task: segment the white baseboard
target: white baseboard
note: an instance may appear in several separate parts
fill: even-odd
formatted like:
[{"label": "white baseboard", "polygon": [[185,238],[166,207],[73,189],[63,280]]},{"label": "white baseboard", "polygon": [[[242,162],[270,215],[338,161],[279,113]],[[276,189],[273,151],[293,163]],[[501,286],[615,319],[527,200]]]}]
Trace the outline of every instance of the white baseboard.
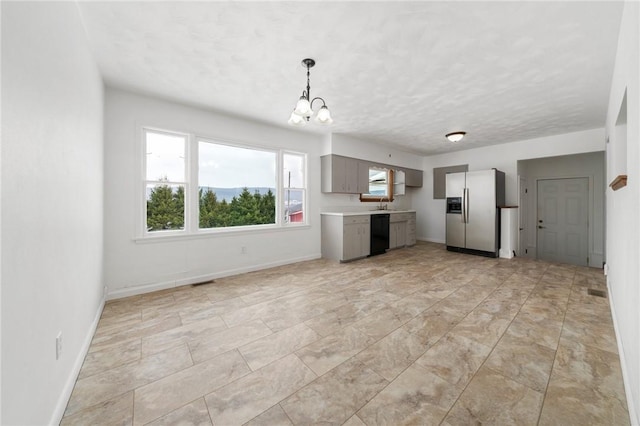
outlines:
[{"label": "white baseboard", "polygon": [[607,288],[609,296],[609,303],[611,311],[617,343],[625,391],[629,416],[631,425],[640,425],[640,417],[638,417],[638,407],[635,406],[635,402],[633,398],[633,394],[629,386],[630,380],[628,372],[624,349],[619,332],[615,307],[613,300],[610,296],[612,293],[609,279],[607,277]]},{"label": "white baseboard", "polygon": [[593,252],[589,253],[589,266],[591,267],[603,269],[604,257],[603,253],[596,252]]},{"label": "white baseboard", "polygon": [[60,424],[77,379],[95,333],[105,305],[105,299],[102,298],[92,323],[80,349],[68,378],[59,397],[54,410],[50,424],[52,425],[56,425]]},{"label": "white baseboard", "polygon": [[269,262],[260,264],[245,266],[238,268],[224,270],[209,274],[196,275],[175,280],[171,280],[155,283],[117,289],[113,290],[109,290],[106,299],[111,300],[172,288],[211,280],[270,268],[305,261],[313,260],[321,258],[321,254],[317,254],[273,262]]},{"label": "white baseboard", "polygon": [[514,257],[515,257],[514,252],[515,251],[511,250],[500,249],[499,252],[499,257],[501,258],[510,259]]},{"label": "white baseboard", "polygon": [[437,243],[442,244],[446,244],[446,241],[432,238],[424,237],[418,237],[417,240],[421,241]]}]

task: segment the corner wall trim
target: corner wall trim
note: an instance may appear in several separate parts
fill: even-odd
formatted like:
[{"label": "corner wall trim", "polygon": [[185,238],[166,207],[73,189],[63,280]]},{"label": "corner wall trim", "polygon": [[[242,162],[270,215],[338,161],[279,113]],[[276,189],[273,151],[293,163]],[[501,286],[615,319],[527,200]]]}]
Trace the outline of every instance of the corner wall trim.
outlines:
[{"label": "corner wall trim", "polygon": [[85,338],[69,376],[57,401],[51,420],[50,425],[59,425],[62,419],[77,379],[95,333],[105,305],[105,299],[103,297],[99,305],[94,319]]},{"label": "corner wall trim", "polygon": [[609,301],[618,349],[626,397],[630,424],[635,425],[640,424],[640,420],[635,402],[633,399],[633,395],[629,385],[630,380],[626,366],[626,362],[624,348],[620,337],[615,308],[615,306],[611,297],[611,286],[609,278],[607,276],[607,289],[609,296]]}]

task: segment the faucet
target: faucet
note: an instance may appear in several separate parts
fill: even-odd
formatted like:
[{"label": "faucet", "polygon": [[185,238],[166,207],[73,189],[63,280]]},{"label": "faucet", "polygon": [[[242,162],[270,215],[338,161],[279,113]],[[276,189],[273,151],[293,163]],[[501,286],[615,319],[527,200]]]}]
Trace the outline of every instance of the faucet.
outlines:
[{"label": "faucet", "polygon": [[384,205],[383,204],[382,205],[384,198],[384,197],[383,195],[380,199],[379,210],[385,210],[387,209],[387,205],[382,206]]}]

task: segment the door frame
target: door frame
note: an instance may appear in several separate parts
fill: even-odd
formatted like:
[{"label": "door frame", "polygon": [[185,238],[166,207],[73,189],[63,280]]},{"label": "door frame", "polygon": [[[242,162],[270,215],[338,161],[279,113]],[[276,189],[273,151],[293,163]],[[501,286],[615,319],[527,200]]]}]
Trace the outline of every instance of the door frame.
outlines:
[{"label": "door frame", "polygon": [[[529,220],[529,225],[536,229],[537,223],[538,208],[537,204],[538,196],[538,182],[542,180],[552,180],[569,179],[584,178],[588,179],[588,207],[587,240],[588,266],[601,268],[601,265],[594,264],[594,250],[593,217],[595,208],[594,201],[594,175],[573,175],[571,176],[565,176],[535,177],[535,190],[534,197],[530,197],[530,211],[536,212]],[[536,251],[535,256],[537,260],[538,244],[537,231],[536,234],[535,243]]]},{"label": "door frame", "polygon": [[[528,192],[527,183],[528,179],[522,175],[518,175],[518,198],[519,202],[518,223],[518,251],[517,256],[524,257],[536,258],[531,254],[527,253],[527,233],[529,228],[528,219],[529,206],[528,199]],[[522,190],[524,186],[525,191]]]}]

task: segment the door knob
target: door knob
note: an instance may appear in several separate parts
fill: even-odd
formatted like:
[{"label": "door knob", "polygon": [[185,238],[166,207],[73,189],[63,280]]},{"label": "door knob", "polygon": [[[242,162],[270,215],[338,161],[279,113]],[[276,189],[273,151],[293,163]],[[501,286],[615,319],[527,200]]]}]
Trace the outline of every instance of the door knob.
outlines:
[{"label": "door knob", "polygon": [[547,227],[542,226],[538,226],[538,229],[544,229]]},{"label": "door knob", "polygon": [[543,223],[543,220],[540,220],[537,222],[542,223]]}]

